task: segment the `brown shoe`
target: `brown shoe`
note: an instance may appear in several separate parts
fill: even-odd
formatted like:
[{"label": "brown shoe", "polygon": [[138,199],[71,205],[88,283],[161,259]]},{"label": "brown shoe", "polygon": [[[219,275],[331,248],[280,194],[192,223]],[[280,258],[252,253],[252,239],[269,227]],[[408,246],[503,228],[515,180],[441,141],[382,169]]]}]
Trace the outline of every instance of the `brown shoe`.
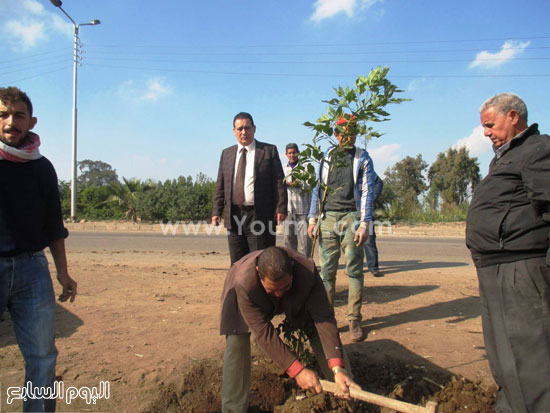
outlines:
[{"label": "brown shoe", "polygon": [[360,324],[360,321],[356,320],[353,320],[349,322],[349,330],[350,338],[352,342],[358,342],[364,339],[364,334],[362,328]]}]

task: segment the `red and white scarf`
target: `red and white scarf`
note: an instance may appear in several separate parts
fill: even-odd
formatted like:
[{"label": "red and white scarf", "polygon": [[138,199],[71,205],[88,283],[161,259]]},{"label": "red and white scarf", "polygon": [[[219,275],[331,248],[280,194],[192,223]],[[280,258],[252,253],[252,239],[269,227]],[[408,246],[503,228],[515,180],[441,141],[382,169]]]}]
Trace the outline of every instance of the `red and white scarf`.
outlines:
[{"label": "red and white scarf", "polygon": [[38,135],[32,132],[28,132],[23,145],[17,148],[8,145],[0,141],[0,160],[6,160],[14,162],[26,162],[38,159],[42,156],[39,151],[38,147],[40,146],[40,139]]}]

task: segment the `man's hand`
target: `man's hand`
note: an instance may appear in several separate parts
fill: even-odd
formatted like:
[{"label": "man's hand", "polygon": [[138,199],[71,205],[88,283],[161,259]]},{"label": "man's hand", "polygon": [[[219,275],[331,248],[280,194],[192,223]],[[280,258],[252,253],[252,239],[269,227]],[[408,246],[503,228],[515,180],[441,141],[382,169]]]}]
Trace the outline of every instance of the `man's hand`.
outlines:
[{"label": "man's hand", "polygon": [[349,399],[350,397],[349,388],[353,388],[361,391],[361,387],[352,380],[346,373],[342,372],[337,372],[334,377],[335,382],[340,389],[342,393],[336,395],[342,398]]},{"label": "man's hand", "polygon": [[64,239],[60,238],[51,242],[49,245],[52,256],[53,257],[57,273],[57,278],[63,289],[62,293],[59,297],[59,301],[63,302],[70,298],[70,302],[74,302],[77,292],[77,283],[69,276],[66,256]]},{"label": "man's hand", "polygon": [[59,301],[64,302],[70,298],[70,303],[74,302],[77,292],[77,283],[70,277],[68,273],[65,272],[57,274],[57,278],[63,289],[62,294],[58,297]]},{"label": "man's hand", "polygon": [[316,394],[322,393],[322,388],[318,377],[316,373],[309,369],[305,368],[301,370],[295,378],[297,384],[304,390],[308,390]]},{"label": "man's hand", "polygon": [[287,215],[285,214],[277,213],[276,215],[277,225],[280,225],[286,219]]},{"label": "man's hand", "polygon": [[316,228],[316,224],[310,224],[308,227],[308,235],[310,239],[313,239],[315,235]]},{"label": "man's hand", "polygon": [[212,216],[211,221],[213,226],[219,226],[221,222],[221,217],[219,216]]},{"label": "man's hand", "polygon": [[357,230],[354,237],[354,242],[356,242],[356,246],[360,246],[367,240],[368,234],[368,224],[367,227],[363,228],[360,226]]}]

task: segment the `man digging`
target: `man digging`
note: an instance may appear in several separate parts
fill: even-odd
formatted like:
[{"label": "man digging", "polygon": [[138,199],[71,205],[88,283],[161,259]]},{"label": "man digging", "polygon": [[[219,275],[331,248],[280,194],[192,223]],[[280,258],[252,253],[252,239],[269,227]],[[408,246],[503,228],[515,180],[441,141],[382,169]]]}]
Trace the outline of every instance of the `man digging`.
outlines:
[{"label": "man digging", "polygon": [[292,326],[302,328],[309,324],[313,323],[322,346],[313,346],[318,360],[325,360],[332,372],[335,381],[345,398],[349,398],[349,387],[361,389],[351,378],[350,374],[343,368],[344,364],[343,348],[339,336],[333,309],[329,303],[326,291],[313,261],[293,250],[280,247],[270,247],[264,250],[249,253],[233,265],[227,274],[222,296],[221,321],[220,333],[226,337],[222,386],[222,412],[246,412],[248,407],[248,396],[250,384],[250,337],[251,333],[258,344],[302,389],[319,393],[323,390],[316,373],[304,366],[280,339],[271,321],[275,315],[284,313]]}]

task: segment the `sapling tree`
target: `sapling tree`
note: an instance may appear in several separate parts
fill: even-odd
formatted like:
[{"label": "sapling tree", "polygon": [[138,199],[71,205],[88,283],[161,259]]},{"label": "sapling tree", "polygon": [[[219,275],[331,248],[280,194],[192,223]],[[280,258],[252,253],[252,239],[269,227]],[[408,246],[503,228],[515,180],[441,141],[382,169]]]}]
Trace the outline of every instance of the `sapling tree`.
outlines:
[{"label": "sapling tree", "polygon": [[[333,169],[342,165],[346,145],[340,145],[333,135],[335,129],[343,136],[356,136],[363,141],[365,146],[372,138],[379,138],[383,134],[374,129],[373,124],[386,121],[390,119],[385,107],[390,104],[398,104],[409,99],[394,97],[394,94],[404,92],[399,89],[386,78],[389,68],[379,66],[371,71],[367,76],[358,76],[353,87],[346,86],[334,88],[337,97],[323,101],[329,105],[326,113],[314,122],[307,122],[303,124],[315,132],[312,144],[305,144],[305,148],[299,155],[298,165],[292,171],[288,178],[293,181],[301,181],[311,188],[320,187],[319,216],[323,213],[326,198],[328,193],[339,189],[330,187],[319,179],[315,165],[320,164],[324,156],[321,146],[325,140],[329,147],[330,156],[323,161],[327,163],[329,179]],[[312,253],[313,257],[319,226],[317,226],[313,242]],[[345,119],[343,123],[336,125],[340,119]]]}]

